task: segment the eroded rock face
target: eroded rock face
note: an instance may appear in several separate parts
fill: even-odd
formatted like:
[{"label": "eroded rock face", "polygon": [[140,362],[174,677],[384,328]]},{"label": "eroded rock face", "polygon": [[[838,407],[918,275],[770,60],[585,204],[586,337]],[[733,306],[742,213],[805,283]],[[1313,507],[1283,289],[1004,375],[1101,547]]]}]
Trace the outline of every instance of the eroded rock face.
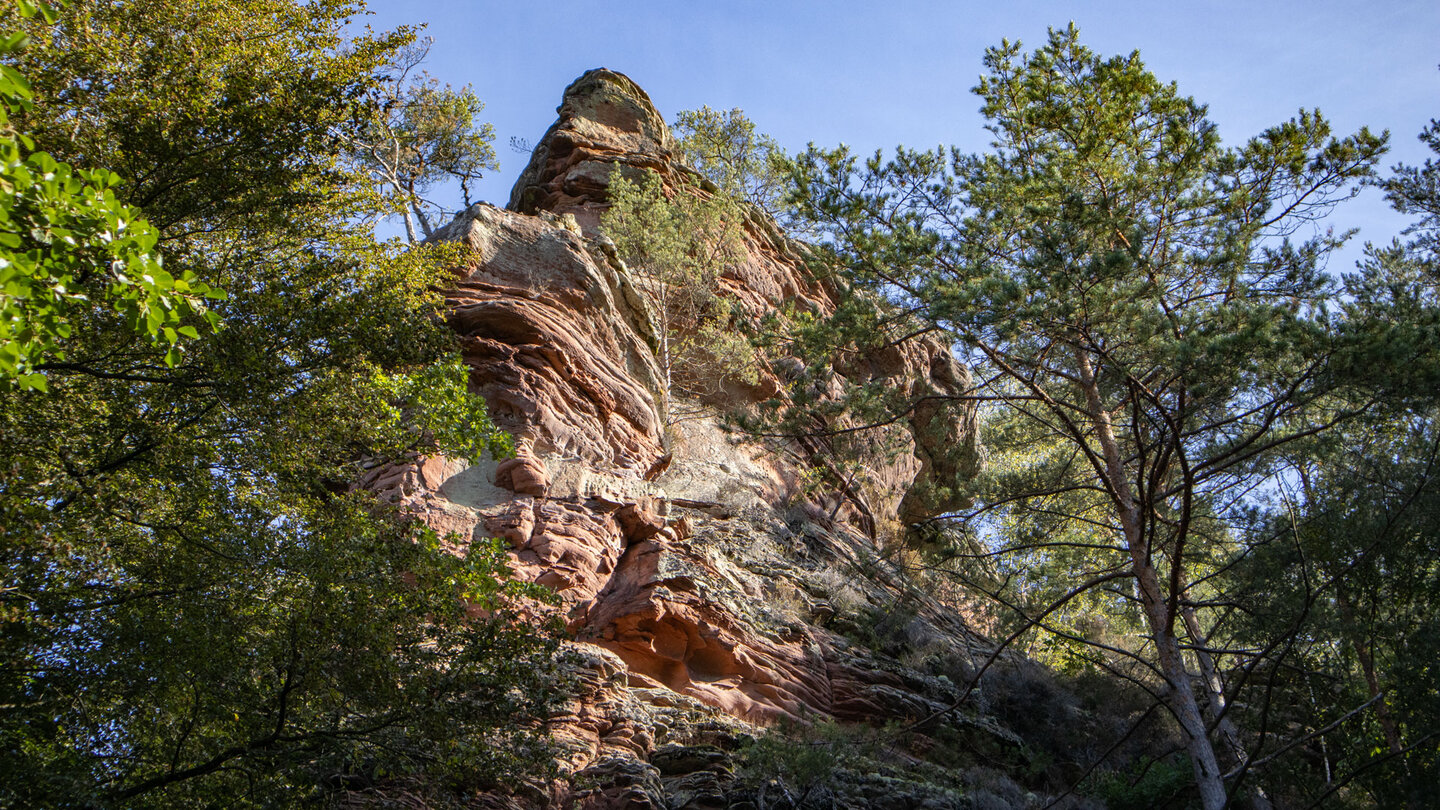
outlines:
[{"label": "eroded rock face", "polygon": [[[448,298],[449,320],[461,337],[474,389],[484,395],[498,424],[517,438],[517,458],[468,466],[440,459],[375,472],[370,485],[409,505],[440,530],[469,540],[500,536],[509,543],[518,576],[555,588],[585,661],[585,693],[555,725],[574,753],[568,766],[602,787],[551,798],[580,807],[719,806],[732,776],[712,758],[690,770],[666,761],[695,756],[693,749],[784,721],[804,723],[824,718],[876,722],[956,715],[954,684],[904,667],[829,626],[833,617],[890,603],[876,516],[915,521],[955,507],[954,483],[974,471],[977,455],[974,407],[956,402],[970,384],[968,373],[940,342],[917,341],[836,371],[855,381],[879,380],[912,397],[931,396],[881,441],[899,450],[874,457],[865,494],[807,491],[801,469],[768,447],[720,428],[718,409],[751,406],[781,390],[778,378],[750,386],[731,384],[685,407],[703,415],[667,424],[661,411],[653,318],[633,276],[596,232],[612,173],[652,169],[673,183],[690,171],[675,164],[668,129],[643,92],[622,74],[595,69],[573,82],[505,210],[475,204],[435,235],[468,244],[476,255]],[[747,228],[748,256],[721,279],[744,319],[787,304],[819,313],[834,309],[834,295],[808,275],[794,245],[757,214]],[[964,657],[977,641],[962,625],[937,633],[943,608],[922,606],[912,621],[928,627],[948,656]]]},{"label": "eroded rock face", "polygon": [[575,213],[588,229],[599,223],[597,205],[605,204],[610,172],[617,165],[628,170],[648,169],[668,173],[677,171],[672,162],[672,143],[667,126],[643,90],[626,76],[603,68],[586,72],[568,87],[557,110],[558,119],[533,148],[531,161],[514,186],[508,208],[523,213]]},{"label": "eroded rock face", "polygon": [[439,231],[435,238],[462,241],[474,248],[478,260],[447,300],[451,323],[462,336],[464,356],[474,370],[472,378],[498,423],[542,452],[577,458],[603,469],[645,468],[662,454],[662,425],[655,406],[658,374],[642,300],[624,275],[589,243],[568,218],[525,216],[477,203]]}]

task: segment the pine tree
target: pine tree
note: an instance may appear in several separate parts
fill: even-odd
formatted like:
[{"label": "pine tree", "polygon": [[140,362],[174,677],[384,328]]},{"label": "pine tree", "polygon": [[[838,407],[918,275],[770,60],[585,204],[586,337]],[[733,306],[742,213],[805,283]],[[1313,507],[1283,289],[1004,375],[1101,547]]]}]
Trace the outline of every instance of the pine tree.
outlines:
[{"label": "pine tree", "polygon": [[[889,162],[878,154],[859,168],[845,149],[804,154],[797,163],[798,204],[824,233],[830,267],[878,299],[949,335],[980,372],[981,391],[1026,424],[1030,440],[1053,447],[1045,471],[1014,492],[987,494],[986,513],[1039,521],[1080,521],[1105,539],[1089,543],[1103,555],[1077,576],[1068,593],[1030,617],[1038,626],[1073,597],[1113,583],[1146,629],[1147,644],[1136,660],[1153,673],[1157,694],[1182,731],[1203,807],[1222,808],[1245,773],[1246,742],[1226,727],[1226,697],[1208,641],[1205,575],[1247,551],[1219,522],[1266,473],[1266,457],[1287,443],[1350,418],[1366,406],[1332,400],[1337,336],[1327,309],[1337,292],[1322,263],[1346,236],[1317,230],[1313,224],[1368,176],[1386,141],[1365,131],[1337,139],[1319,113],[1306,111],[1234,148],[1224,148],[1203,106],[1148,73],[1137,55],[1104,59],[1082,46],[1072,26],[1029,54],[1009,42],[989,51],[977,92],[996,141],[985,155],[899,150]],[[1026,546],[1000,533],[993,537],[1001,552]]]},{"label": "pine tree", "polygon": [[685,110],[677,114],[671,129],[682,159],[725,194],[737,201],[754,205],[769,216],[778,220],[784,212],[784,198],[788,188],[788,176],[783,170],[786,153],[773,138],[757,131],[756,125],[738,107],[722,112],[703,106],[697,110]]}]

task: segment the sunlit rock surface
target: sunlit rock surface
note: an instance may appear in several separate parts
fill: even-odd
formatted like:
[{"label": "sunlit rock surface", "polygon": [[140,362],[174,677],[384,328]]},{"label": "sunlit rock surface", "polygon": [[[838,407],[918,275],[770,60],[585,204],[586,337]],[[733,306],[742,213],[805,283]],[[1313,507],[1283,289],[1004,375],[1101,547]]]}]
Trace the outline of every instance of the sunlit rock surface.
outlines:
[{"label": "sunlit rock surface", "polygon": [[[661,411],[654,319],[632,275],[597,231],[611,173],[655,169],[672,185],[689,171],[675,163],[667,127],[643,91],[619,73],[595,69],[573,82],[504,210],[478,203],[435,235],[475,249],[448,300],[449,320],[461,337],[474,389],[484,395],[497,422],[517,439],[517,458],[468,466],[440,458],[376,472],[370,486],[416,510],[437,529],[465,540],[501,537],[509,544],[517,575],[556,590],[580,655],[581,694],[553,725],[567,746],[569,779],[544,797],[492,797],[496,806],[643,807],[751,807],[732,770],[738,741],[780,723],[803,725],[829,719],[875,725],[925,721],[1004,753],[1019,746],[1014,735],[957,703],[956,679],[990,648],[950,603],[929,594],[907,594],[908,613],[893,615],[903,585],[884,558],[901,525],[957,508],[953,487],[979,464],[974,407],[954,399],[968,391],[969,374],[940,342],[914,341],[835,370],[853,381],[879,380],[913,397],[932,396],[877,441],[864,486],[847,493],[811,491],[801,470],[813,448],[791,445],[789,454],[721,426],[720,413],[753,406],[781,390],[780,380],[718,385],[705,398],[676,403],[670,425]],[[834,293],[808,275],[795,244],[757,212],[746,229],[747,256],[721,280],[743,317],[756,318],[783,305],[824,313],[834,308]],[[913,786],[879,790],[860,779],[848,807],[970,807],[944,790]],[[902,663],[883,647],[881,631],[927,657]]]}]

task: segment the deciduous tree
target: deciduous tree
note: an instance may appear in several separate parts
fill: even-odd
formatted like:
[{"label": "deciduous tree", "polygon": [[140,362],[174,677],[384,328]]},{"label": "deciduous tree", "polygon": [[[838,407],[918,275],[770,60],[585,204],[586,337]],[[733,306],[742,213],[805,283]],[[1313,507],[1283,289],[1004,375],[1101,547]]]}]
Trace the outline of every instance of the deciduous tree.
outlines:
[{"label": "deciduous tree", "polygon": [[465,207],[471,204],[469,184],[498,167],[492,144],[494,137],[492,125],[477,120],[484,106],[469,85],[458,90],[442,84],[418,68],[429,53],[429,38],[401,46],[391,58],[383,81],[374,87],[363,127],[350,135],[350,160],[374,183],[381,198],[381,210],[401,216],[410,242],[429,237],[433,231],[431,216],[442,215],[449,209],[427,196],[437,183],[458,182]]},{"label": "deciduous tree", "polygon": [[[216,316],[206,310],[205,298],[224,295],[188,273],[177,279],[165,270],[153,250],[157,237],[152,227],[114,195],[121,178],[104,169],[77,169],[35,149],[33,138],[11,126],[8,115],[29,109],[33,91],[24,76],[9,66],[0,66],[0,250],[5,251],[0,262],[0,384],[15,384],[24,389],[46,388],[45,373],[35,370],[36,363],[64,359],[64,346],[74,330],[72,314],[78,309],[102,305],[132,326],[137,334],[169,347],[164,359],[172,366],[179,360],[181,337],[198,337],[196,323],[213,328]],[[47,4],[23,2],[16,7],[22,20],[39,16],[46,22],[54,22],[56,10]],[[0,59],[20,52],[29,40],[23,32],[13,32],[0,39]]]},{"label": "deciduous tree", "polygon": [[502,553],[484,539],[439,538],[358,487],[368,467],[430,453],[505,453],[506,440],[486,418],[437,308],[458,249],[376,244],[364,225],[363,180],[343,171],[343,143],[364,123],[387,60],[408,32],[345,39],[345,22],[359,7],[329,0],[210,0],[176,5],[80,0],[51,27],[35,24],[16,66],[34,87],[36,104],[10,120],[58,161],[110,167],[129,180],[111,191],[154,227],[153,252],[176,279],[192,274],[230,293],[212,306],[221,330],[196,332],[178,363],[99,301],[71,306],[65,355],[35,362],[50,391],[0,390],[0,761],[0,806],[270,806],[426,774],[437,786],[517,773],[546,761],[527,722],[543,715],[557,682],[554,636],[538,623],[516,621]]}]

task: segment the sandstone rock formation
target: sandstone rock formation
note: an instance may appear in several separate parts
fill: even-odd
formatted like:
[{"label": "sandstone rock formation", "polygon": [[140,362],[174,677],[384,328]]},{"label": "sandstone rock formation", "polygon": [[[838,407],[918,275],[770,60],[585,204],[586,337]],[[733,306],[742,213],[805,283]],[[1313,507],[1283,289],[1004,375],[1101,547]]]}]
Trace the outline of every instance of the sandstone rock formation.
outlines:
[{"label": "sandstone rock formation", "polygon": [[[797,466],[766,445],[722,428],[719,412],[775,395],[779,383],[735,388],[688,406],[704,416],[668,424],[660,410],[655,325],[634,277],[597,231],[612,173],[654,169],[672,184],[696,177],[675,162],[667,127],[643,91],[626,77],[604,69],[587,72],[566,90],[557,121],[536,147],[506,211],[480,203],[463,212],[434,238],[466,242],[476,255],[448,298],[450,321],[461,336],[474,387],[487,398],[495,421],[517,438],[517,458],[469,466],[438,458],[378,474],[370,484],[409,505],[440,530],[464,538],[502,537],[510,544],[517,575],[552,587],[559,595],[583,661],[582,692],[555,728],[569,746],[572,781],[545,798],[508,802],[581,807],[727,807],[738,801],[730,754],[737,740],[779,723],[806,724],[828,719],[866,723],[929,721],[1009,757],[1021,747],[1015,735],[958,702],[956,682],[985,642],[949,607],[925,594],[902,594],[903,585],[888,575],[887,541],[876,516],[915,521],[955,507],[954,482],[974,471],[978,457],[974,409],[955,400],[969,385],[968,373],[939,341],[916,341],[835,371],[855,381],[880,381],[922,402],[883,439],[897,451],[872,458],[864,492],[810,493]],[[808,276],[795,245],[757,213],[747,228],[748,255],[720,281],[745,318],[788,304],[823,313],[834,307],[834,292]],[[856,782],[855,795],[883,796],[853,806],[969,806],[941,789],[879,789]],[[884,651],[880,630],[941,665],[902,664]]]}]

